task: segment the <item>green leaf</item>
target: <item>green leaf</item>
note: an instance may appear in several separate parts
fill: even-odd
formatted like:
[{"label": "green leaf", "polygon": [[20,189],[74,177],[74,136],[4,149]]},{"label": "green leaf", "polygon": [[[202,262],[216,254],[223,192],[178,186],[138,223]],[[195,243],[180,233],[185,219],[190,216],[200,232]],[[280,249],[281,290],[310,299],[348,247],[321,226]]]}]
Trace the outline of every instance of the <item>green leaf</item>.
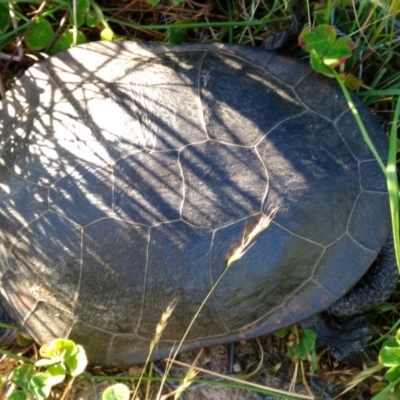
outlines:
[{"label": "green leaf", "polygon": [[391,347],[395,348],[400,346],[397,340],[392,339],[388,339],[390,340],[385,341],[382,346],[383,347]]},{"label": "green leaf", "polygon": [[350,73],[339,73],[339,76],[346,86],[348,88],[352,91],[355,91],[361,87],[363,83],[363,80]]},{"label": "green leaf", "polygon": [[55,339],[49,343],[44,345],[40,348],[39,352],[42,357],[49,358],[53,358],[57,359],[60,358],[64,358],[68,354],[72,353],[76,347],[75,343],[71,340],[63,339]]},{"label": "green leaf", "polygon": [[[51,55],[53,55],[60,52],[68,49],[72,46],[73,42],[73,33],[72,29],[63,33],[55,42],[50,48],[48,52]],[[82,31],[78,31],[77,44],[81,44],[86,43],[86,37]]]},{"label": "green leaf", "polygon": [[282,329],[273,333],[274,335],[275,336],[279,338],[283,338],[288,334],[291,332],[291,328],[286,328]]},{"label": "green leaf", "polygon": [[15,391],[17,392],[14,392],[6,399],[11,400],[26,400],[28,399],[26,394],[24,392],[20,391]]},{"label": "green leaf", "polygon": [[19,388],[23,389],[27,387],[29,382],[32,378],[35,372],[35,369],[33,365],[29,364],[23,364],[13,370],[10,379],[11,383],[15,384]]},{"label": "green leaf", "polygon": [[179,24],[187,23],[189,21],[181,20],[177,21],[172,25],[167,28],[168,38],[168,43],[173,44],[182,44],[183,41],[186,35],[187,29],[185,28],[179,28]]},{"label": "green leaf", "polygon": [[313,351],[315,350],[316,342],[316,334],[314,331],[307,329],[305,329],[301,338],[301,340],[304,344],[305,349],[309,352]]},{"label": "green leaf", "polygon": [[38,373],[30,380],[27,388],[30,394],[36,398],[34,399],[42,400],[46,399],[49,395],[51,391],[52,386],[49,383],[49,376],[45,373]]},{"label": "green leaf", "polygon": [[86,25],[91,28],[96,27],[100,24],[100,20],[97,15],[97,14],[93,12],[89,12],[86,16]]},{"label": "green leaf", "polygon": [[157,5],[159,2],[159,0],[147,0],[147,2],[151,5]]},{"label": "green leaf", "polygon": [[311,65],[315,71],[321,73],[326,76],[330,77],[334,76],[330,70],[324,63],[322,58],[314,51],[312,51],[310,55],[310,59]]},{"label": "green leaf", "polygon": [[322,57],[330,50],[334,43],[336,39],[336,32],[333,26],[327,25],[320,25],[314,28],[310,28],[310,27],[303,29],[299,37],[299,43],[302,48],[309,52],[315,51],[318,56]]},{"label": "green leaf", "polygon": [[73,353],[69,354],[65,357],[65,362],[68,367],[69,367],[70,373],[73,376],[77,376],[84,372],[88,363],[86,354],[84,348],[80,345],[76,345],[75,349]]},{"label": "green leaf", "polygon": [[396,366],[391,368],[386,372],[385,377],[389,382],[393,382],[400,378],[400,366]]},{"label": "green leaf", "polygon": [[75,344],[72,340],[62,339],[56,339],[46,345],[43,345],[40,349],[40,355],[48,360],[40,360],[35,364],[41,366],[53,365],[57,363],[65,363],[68,368],[71,375],[76,376],[82,373],[85,369],[87,365],[87,359],[86,354],[82,346]]},{"label": "green leaf", "polygon": [[90,7],[90,0],[77,0],[76,3],[77,9],[81,11],[88,12]]},{"label": "green leaf", "polygon": [[54,33],[53,29],[50,23],[45,19],[37,19],[32,25],[25,37],[25,42],[28,47],[32,50],[39,50],[45,48],[49,43],[53,37]]},{"label": "green leaf", "polygon": [[117,37],[116,36],[113,31],[109,28],[106,28],[102,30],[100,34],[101,40],[108,41],[116,40]]},{"label": "green leaf", "polygon": [[62,364],[58,364],[52,366],[47,369],[46,373],[48,374],[48,378],[47,382],[50,386],[54,386],[64,381],[66,374],[66,367]]},{"label": "green leaf", "polygon": [[130,395],[128,387],[124,384],[118,383],[105,389],[105,390],[102,395],[102,400],[129,400]]},{"label": "green leaf", "polygon": [[58,357],[59,358],[54,357],[50,359],[45,359],[47,358],[41,359],[35,362],[35,366],[37,367],[41,367],[48,368],[48,367],[62,363],[63,363],[64,359],[62,356]]},{"label": "green leaf", "polygon": [[86,14],[89,12],[90,2],[89,0],[77,0],[76,3],[76,18],[75,20],[72,7],[69,17],[69,21],[71,25],[75,25],[79,27],[80,26],[84,24],[86,19]]},{"label": "green leaf", "polygon": [[395,341],[394,340],[390,340],[385,342],[382,347],[379,354],[379,360],[381,364],[387,367],[395,367],[400,365],[400,348],[399,344]]},{"label": "green leaf", "polygon": [[32,338],[28,335],[22,332],[17,332],[17,342],[20,347],[25,347],[33,343],[34,342]]},{"label": "green leaf", "polygon": [[331,48],[323,58],[325,64],[329,67],[336,67],[344,63],[352,55],[352,51],[355,47],[353,43],[349,37],[340,37],[333,45]]},{"label": "green leaf", "polygon": [[317,25],[321,25],[325,23],[326,17],[326,8],[316,8],[316,6],[314,6],[313,16],[315,21],[316,26]]},{"label": "green leaf", "polygon": [[299,360],[308,360],[311,362],[310,371],[315,372],[317,365],[317,361],[315,349],[316,339],[316,334],[311,330],[305,329],[300,336],[300,340],[298,344],[295,344],[290,347],[289,348],[287,353],[289,357],[296,361]]}]

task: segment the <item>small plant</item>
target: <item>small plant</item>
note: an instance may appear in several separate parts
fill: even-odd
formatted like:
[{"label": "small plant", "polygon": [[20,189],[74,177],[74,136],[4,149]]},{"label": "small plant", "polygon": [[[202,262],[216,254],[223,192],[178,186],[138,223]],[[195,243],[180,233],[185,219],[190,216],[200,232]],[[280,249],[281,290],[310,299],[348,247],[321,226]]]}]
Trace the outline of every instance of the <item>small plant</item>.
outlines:
[{"label": "small plant", "polygon": [[[87,360],[85,352],[82,346],[75,344],[73,341],[64,339],[56,339],[48,344],[41,347],[39,352],[42,358],[35,363],[29,359],[25,359],[25,363],[14,369],[8,381],[15,385],[16,389],[8,398],[8,400],[25,400],[31,398],[42,400],[46,399],[50,394],[52,387],[64,381],[67,375],[74,378],[83,373],[87,365]],[[39,368],[41,371],[37,372]]]},{"label": "small plant", "polygon": [[[299,37],[299,45],[310,54],[310,61],[311,65],[315,71],[323,74],[329,77],[334,77],[333,68],[343,66],[346,61],[351,57],[355,45],[348,36],[342,36],[338,38],[334,26],[324,24],[313,28],[308,27],[303,29]],[[349,73],[340,72],[339,75],[346,86],[353,90],[358,88],[362,85],[362,80]]]},{"label": "small plant", "polygon": [[302,331],[299,337],[298,343],[292,344],[288,349],[287,353],[290,358],[295,362],[302,361],[310,361],[310,372],[314,373],[317,369],[318,365],[315,347],[316,347],[316,334],[311,330],[306,329]]},{"label": "small plant", "polygon": [[130,396],[129,388],[124,384],[118,383],[116,384],[111,386],[106,389],[105,390],[102,395],[102,400],[129,400]]},{"label": "small plant", "polygon": [[379,356],[379,361],[382,366],[389,368],[385,375],[386,382],[381,382],[379,383],[381,391],[375,398],[376,400],[385,398],[389,398],[381,396],[388,396],[390,392],[390,394],[394,396],[393,398],[400,398],[400,330],[398,330],[395,339],[391,339],[384,342],[380,351]]}]

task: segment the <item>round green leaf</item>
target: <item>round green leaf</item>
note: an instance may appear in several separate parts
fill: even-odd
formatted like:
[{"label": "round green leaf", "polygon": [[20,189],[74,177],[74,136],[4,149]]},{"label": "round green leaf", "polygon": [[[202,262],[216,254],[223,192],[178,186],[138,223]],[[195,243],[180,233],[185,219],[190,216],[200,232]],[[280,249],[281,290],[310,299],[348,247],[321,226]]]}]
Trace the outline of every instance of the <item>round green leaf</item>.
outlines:
[{"label": "round green leaf", "polygon": [[102,400],[129,400],[130,395],[128,387],[124,384],[118,383],[105,389],[105,390],[102,395]]},{"label": "round green leaf", "polygon": [[100,34],[101,40],[107,41],[111,41],[116,39],[116,36],[113,31],[110,28],[106,28],[102,30]]},{"label": "round green leaf", "polygon": [[39,351],[41,356],[47,358],[58,358],[62,357],[63,358],[72,353],[75,349],[76,345],[72,340],[62,339],[55,339],[49,343],[42,346]]},{"label": "round green leaf", "polygon": [[[50,48],[48,52],[51,56],[62,51],[69,49],[73,44],[73,34],[72,29],[67,31],[58,38],[55,42]],[[81,44],[86,43],[86,38],[83,32],[82,31],[78,31],[77,42],[77,44]]]},{"label": "round green leaf", "polygon": [[314,51],[312,51],[310,55],[310,59],[311,65],[315,71],[316,71],[325,75],[325,76],[332,77],[333,75],[331,71],[329,69],[324,63],[322,58]]},{"label": "round green leaf", "polygon": [[386,372],[385,377],[389,382],[393,382],[400,378],[400,366],[396,366],[391,368]]},{"label": "round green leaf", "polygon": [[51,391],[52,386],[49,383],[49,378],[47,374],[45,373],[38,373],[30,380],[27,388],[29,392],[35,399],[40,400],[45,400],[49,395]]},{"label": "round green leaf", "polygon": [[17,331],[17,342],[20,347],[25,347],[33,343],[34,342],[32,338],[28,335],[24,333],[19,331],[18,333]]},{"label": "round green leaf", "polygon": [[69,17],[69,21],[71,25],[73,25],[80,26],[84,24],[86,19],[86,15],[89,10],[90,2],[89,0],[76,0],[76,19],[75,17],[72,8]]},{"label": "round green leaf", "polygon": [[173,44],[182,44],[186,35],[187,29],[188,28],[179,28],[179,25],[187,23],[189,21],[183,20],[178,20],[172,25],[167,28],[168,38],[168,43]]},{"label": "round green leaf", "polygon": [[48,378],[47,382],[50,386],[54,386],[64,381],[66,374],[66,369],[64,365],[62,364],[58,364],[52,366],[48,368],[46,372],[48,376]]},{"label": "round green leaf", "polygon": [[35,369],[33,365],[29,364],[23,364],[13,370],[10,379],[11,383],[15,384],[18,387],[22,389],[26,388],[29,382],[33,376],[35,372]]},{"label": "round green leaf", "polygon": [[324,8],[318,8],[314,7],[313,10],[313,16],[315,21],[315,25],[321,25],[325,23],[326,13],[326,9]]},{"label": "round green leaf", "polygon": [[320,25],[314,28],[304,28],[299,37],[299,45],[303,48],[308,52],[315,51],[319,57],[323,57],[331,48],[335,42],[336,38],[336,32],[333,26],[327,25]]},{"label": "round green leaf", "polygon": [[20,391],[15,391],[17,392],[13,392],[8,398],[8,400],[27,400],[27,396],[24,392]]},{"label": "round green leaf", "polygon": [[324,63],[329,67],[336,67],[342,64],[352,55],[352,51],[355,46],[349,37],[343,36],[337,40],[331,48],[324,57]]},{"label": "round green leaf", "polygon": [[96,14],[92,12],[89,12],[86,16],[86,25],[91,28],[96,27],[100,24],[100,20]]},{"label": "round green leaf", "polygon": [[80,345],[76,345],[75,351],[67,356],[65,358],[65,362],[69,369],[70,374],[73,376],[77,376],[84,372],[88,363],[86,354],[84,348]]},{"label": "round green leaf", "polygon": [[39,50],[44,48],[48,45],[52,38],[54,33],[53,29],[51,25],[47,20],[43,19],[37,19],[33,24],[29,30],[25,37],[25,42],[28,47],[33,50]]},{"label": "round green leaf", "polygon": [[387,367],[395,367],[400,366],[400,348],[398,345],[395,347],[387,346],[387,341],[383,346],[379,354],[379,359],[381,363],[382,364]]}]

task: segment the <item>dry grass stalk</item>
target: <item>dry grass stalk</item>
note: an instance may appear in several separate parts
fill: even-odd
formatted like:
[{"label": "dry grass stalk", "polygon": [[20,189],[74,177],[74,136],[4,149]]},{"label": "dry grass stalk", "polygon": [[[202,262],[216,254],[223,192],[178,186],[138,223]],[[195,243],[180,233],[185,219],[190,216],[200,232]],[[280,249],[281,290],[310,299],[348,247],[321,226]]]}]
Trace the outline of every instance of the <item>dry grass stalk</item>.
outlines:
[{"label": "dry grass stalk", "polygon": [[263,231],[268,227],[275,215],[278,209],[279,208],[275,207],[268,210],[268,214],[263,214],[257,222],[252,229],[246,229],[243,235],[241,244],[237,247],[235,251],[231,254],[227,261],[227,269],[235,262],[242,258],[247,251],[251,248],[254,243],[254,239]]}]

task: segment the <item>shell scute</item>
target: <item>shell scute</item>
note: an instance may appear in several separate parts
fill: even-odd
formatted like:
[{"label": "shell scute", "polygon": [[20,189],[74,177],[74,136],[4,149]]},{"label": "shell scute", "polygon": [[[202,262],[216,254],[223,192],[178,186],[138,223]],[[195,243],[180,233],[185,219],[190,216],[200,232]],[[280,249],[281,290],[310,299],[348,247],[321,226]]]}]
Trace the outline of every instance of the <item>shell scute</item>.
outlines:
[{"label": "shell scute", "polygon": [[114,215],[125,220],[152,226],[158,223],[180,219],[180,207],[183,197],[183,181],[179,164],[177,151],[151,152],[142,151],[118,160],[114,166]]},{"label": "shell scute", "polygon": [[267,171],[254,149],[227,145],[223,143],[212,141],[186,146],[180,153],[179,159],[183,174],[184,182],[184,198],[182,210],[182,218],[193,225],[213,229],[252,215],[261,212],[268,187]]},{"label": "shell scute", "polygon": [[311,113],[293,118],[283,123],[270,133],[258,146],[260,157],[264,159],[269,173],[270,185],[267,201],[280,209],[273,220],[290,231],[307,239],[326,245],[331,243],[345,232],[355,202],[361,190],[359,182],[358,165],[352,154],[337,132],[334,126],[325,119]]},{"label": "shell scute", "polygon": [[149,228],[145,226],[131,223],[114,218],[104,218],[83,229],[82,248],[82,270],[79,285],[79,292],[74,310],[76,318],[98,328],[120,333],[135,332],[141,320],[143,304],[143,293],[146,277],[147,249],[149,237]]}]

